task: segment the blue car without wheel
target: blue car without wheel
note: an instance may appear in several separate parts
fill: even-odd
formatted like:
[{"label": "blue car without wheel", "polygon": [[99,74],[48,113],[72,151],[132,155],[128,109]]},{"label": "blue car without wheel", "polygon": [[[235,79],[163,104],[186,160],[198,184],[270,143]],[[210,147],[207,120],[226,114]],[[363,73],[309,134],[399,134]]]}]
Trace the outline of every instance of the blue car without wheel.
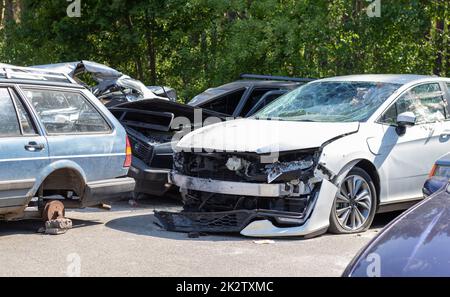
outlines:
[{"label": "blue car without wheel", "polygon": [[36,208],[41,214],[49,202],[57,200],[72,208],[95,206],[107,201],[129,195],[134,189],[135,181],[127,176],[131,162],[131,151],[125,130],[112,114],[100,102],[93,94],[66,75],[37,69],[17,67],[3,64],[0,68],[0,219],[9,220],[23,218],[27,209]]}]

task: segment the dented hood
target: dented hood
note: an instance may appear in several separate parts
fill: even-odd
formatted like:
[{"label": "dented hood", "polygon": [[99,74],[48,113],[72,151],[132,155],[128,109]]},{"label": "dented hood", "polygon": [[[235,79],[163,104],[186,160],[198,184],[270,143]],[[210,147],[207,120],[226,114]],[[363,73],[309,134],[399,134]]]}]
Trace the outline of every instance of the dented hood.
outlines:
[{"label": "dented hood", "polygon": [[178,144],[178,148],[183,150],[198,149],[203,149],[208,151],[231,152],[252,152],[260,154],[275,152],[292,151],[296,150],[320,147],[326,142],[340,136],[352,133],[357,132],[360,124],[356,122],[348,123],[332,123],[304,122],[269,120],[243,119],[231,121],[224,122],[199,129],[185,136]]},{"label": "dented hood", "polygon": [[212,117],[216,117],[221,119],[225,119],[225,115],[212,111],[205,109],[195,108],[191,106],[177,102],[169,101],[165,99],[153,99],[149,100],[142,100],[133,102],[125,103],[118,105],[109,110],[125,109],[139,111],[151,111],[157,113],[173,113],[174,118],[179,117],[184,117],[193,123],[195,120],[195,112],[197,111],[202,118]]}]

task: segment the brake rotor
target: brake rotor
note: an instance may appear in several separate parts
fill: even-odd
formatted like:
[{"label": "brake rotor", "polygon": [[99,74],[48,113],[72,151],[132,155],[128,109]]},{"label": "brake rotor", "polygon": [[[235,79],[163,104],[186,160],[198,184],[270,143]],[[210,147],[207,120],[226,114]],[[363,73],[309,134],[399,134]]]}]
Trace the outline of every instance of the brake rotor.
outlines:
[{"label": "brake rotor", "polygon": [[61,201],[55,200],[54,200],[47,203],[44,208],[42,216],[43,220],[46,221],[55,220],[59,218],[63,218],[65,215],[65,209],[64,205]]}]

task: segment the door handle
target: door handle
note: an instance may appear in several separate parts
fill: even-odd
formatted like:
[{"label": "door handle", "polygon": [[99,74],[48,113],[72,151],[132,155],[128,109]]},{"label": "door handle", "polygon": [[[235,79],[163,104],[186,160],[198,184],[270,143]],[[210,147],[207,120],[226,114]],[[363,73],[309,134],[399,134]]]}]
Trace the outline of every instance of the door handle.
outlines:
[{"label": "door handle", "polygon": [[29,142],[25,147],[26,150],[32,152],[41,151],[45,148],[44,144],[39,144],[36,142]]}]

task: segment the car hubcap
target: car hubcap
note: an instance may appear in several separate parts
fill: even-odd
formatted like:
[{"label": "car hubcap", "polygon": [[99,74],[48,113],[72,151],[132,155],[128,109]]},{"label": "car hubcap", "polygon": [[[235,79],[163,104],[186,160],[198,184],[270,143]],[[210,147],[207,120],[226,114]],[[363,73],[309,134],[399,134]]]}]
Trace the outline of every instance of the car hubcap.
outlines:
[{"label": "car hubcap", "polygon": [[368,183],[361,176],[353,175],[346,178],[341,185],[340,190],[336,198],[335,207],[335,214],[340,225],[345,229],[351,231],[355,231],[361,228],[367,221],[371,211],[372,205],[372,194]]}]

